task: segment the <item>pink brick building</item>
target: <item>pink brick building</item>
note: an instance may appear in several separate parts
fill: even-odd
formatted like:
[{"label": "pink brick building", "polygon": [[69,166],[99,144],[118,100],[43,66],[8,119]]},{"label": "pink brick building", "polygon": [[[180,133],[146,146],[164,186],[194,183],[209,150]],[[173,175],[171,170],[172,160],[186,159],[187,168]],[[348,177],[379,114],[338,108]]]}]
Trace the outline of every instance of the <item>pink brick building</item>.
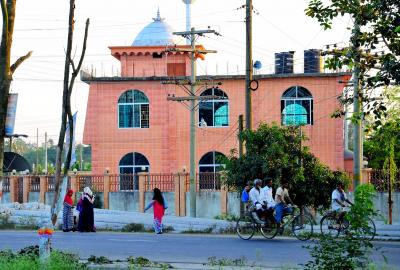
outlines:
[{"label": "pink brick building", "polygon": [[[166,48],[174,45],[174,38],[168,25],[158,16],[154,21],[143,29],[131,46],[119,47],[110,47],[111,55],[121,62],[121,77],[95,77],[83,74],[82,79],[90,85],[84,133],[84,143],[92,145],[92,169],[94,174],[101,174],[107,169],[112,173],[128,173],[146,170],[155,173],[173,173],[189,167],[189,111],[180,103],[167,101],[167,95],[184,96],[188,95],[183,88],[170,84],[162,84],[162,82],[183,79],[190,74],[190,59],[186,53],[166,52]],[[309,139],[307,143],[314,154],[332,169],[345,169],[344,158],[343,119],[331,119],[330,115],[340,106],[336,97],[342,93],[343,85],[338,81],[348,79],[349,73],[310,73],[308,74],[289,74],[255,75],[260,84],[258,90],[252,93],[254,129],[261,122],[287,124],[305,124],[303,130]],[[209,171],[218,170],[219,163],[215,161],[215,156],[221,154],[228,155],[232,148],[237,148],[238,115],[244,114],[244,75],[214,75],[197,77],[209,81],[208,85],[199,90],[198,94],[223,96],[223,99],[201,102],[197,114],[198,122],[196,144],[196,159],[199,171]],[[217,81],[223,83],[215,89]]]}]

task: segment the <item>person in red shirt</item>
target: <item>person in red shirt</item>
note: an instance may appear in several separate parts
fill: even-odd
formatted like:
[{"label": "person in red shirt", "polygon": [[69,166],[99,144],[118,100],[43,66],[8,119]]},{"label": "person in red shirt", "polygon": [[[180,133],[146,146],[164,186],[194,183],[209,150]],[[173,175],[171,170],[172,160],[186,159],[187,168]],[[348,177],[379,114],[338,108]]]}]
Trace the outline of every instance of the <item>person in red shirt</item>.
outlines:
[{"label": "person in red shirt", "polygon": [[146,211],[152,207],[153,207],[154,219],[154,229],[156,234],[160,234],[164,233],[162,232],[163,226],[162,221],[164,214],[166,208],[167,210],[167,205],[161,192],[159,188],[154,188],[154,194],[152,200],[149,204],[145,209],[145,211]]}]

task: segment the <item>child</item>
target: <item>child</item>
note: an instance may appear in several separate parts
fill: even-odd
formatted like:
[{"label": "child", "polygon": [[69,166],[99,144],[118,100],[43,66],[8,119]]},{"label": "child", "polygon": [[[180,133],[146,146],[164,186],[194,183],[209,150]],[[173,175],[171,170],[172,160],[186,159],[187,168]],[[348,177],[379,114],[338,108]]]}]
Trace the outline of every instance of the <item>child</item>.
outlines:
[{"label": "child", "polygon": [[149,204],[145,209],[146,212],[149,208],[153,207],[154,217],[154,225],[155,233],[158,234],[162,234],[162,227],[163,229],[162,219],[164,215],[165,209],[167,209],[167,206],[165,201],[160,190],[158,188],[154,188],[154,194],[152,200]]}]

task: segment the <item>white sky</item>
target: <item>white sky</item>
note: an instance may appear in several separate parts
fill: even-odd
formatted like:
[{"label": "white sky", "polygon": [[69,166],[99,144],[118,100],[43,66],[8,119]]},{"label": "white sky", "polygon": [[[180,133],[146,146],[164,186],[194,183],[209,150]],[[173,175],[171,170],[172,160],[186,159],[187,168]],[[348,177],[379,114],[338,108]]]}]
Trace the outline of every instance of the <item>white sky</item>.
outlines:
[{"label": "white sky", "polygon": [[[64,50],[66,43],[69,0],[18,0],[12,54],[14,59],[33,49],[33,56],[21,65],[15,74],[12,91],[19,94],[15,132],[29,135],[29,141],[36,141],[36,129],[39,128],[39,143],[44,142],[44,132],[47,131],[50,138],[57,141],[61,115],[61,102],[64,61]],[[80,53],[85,22],[86,18],[90,18],[88,46],[83,67],[96,68],[97,74],[111,75],[119,66],[119,62],[111,56],[108,46],[117,46],[130,45],[141,29],[151,22],[159,6],[162,18],[176,31],[185,31],[185,6],[181,0],[147,0],[143,1],[131,0],[76,0],[75,47],[77,60]],[[258,13],[253,16],[253,59],[261,61],[263,66],[262,73],[273,73],[273,53],[292,50],[296,51],[295,60],[295,71],[302,72],[302,53],[305,48],[322,48],[327,44],[347,42],[350,33],[346,28],[351,25],[350,19],[341,18],[336,21],[333,30],[323,31],[317,22],[307,17],[304,13],[308,0],[253,0],[253,4]],[[198,73],[219,74],[231,74],[244,73],[245,61],[245,9],[236,10],[245,3],[245,0],[197,0],[192,7],[192,25],[198,29],[210,27],[218,31],[222,36],[209,36],[198,41],[208,49],[217,49],[218,53],[212,56],[207,56],[206,61],[199,62]],[[78,143],[82,137],[88,91],[89,87],[78,80],[72,95],[73,111],[79,110],[76,134]]]}]

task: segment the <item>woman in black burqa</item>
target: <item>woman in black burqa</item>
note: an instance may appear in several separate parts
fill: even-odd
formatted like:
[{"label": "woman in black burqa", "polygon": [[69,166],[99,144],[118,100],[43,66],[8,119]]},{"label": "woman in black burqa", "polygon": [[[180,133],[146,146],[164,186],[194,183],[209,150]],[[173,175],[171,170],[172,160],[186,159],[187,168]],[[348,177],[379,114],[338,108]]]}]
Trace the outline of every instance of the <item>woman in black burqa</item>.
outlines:
[{"label": "woman in black burqa", "polygon": [[95,197],[94,197],[93,193],[89,187],[85,187],[84,190],[83,194],[80,200],[81,206],[79,207],[78,205],[79,210],[80,210],[78,226],[78,231],[81,232],[95,232],[94,219],[94,207],[93,205]]}]

